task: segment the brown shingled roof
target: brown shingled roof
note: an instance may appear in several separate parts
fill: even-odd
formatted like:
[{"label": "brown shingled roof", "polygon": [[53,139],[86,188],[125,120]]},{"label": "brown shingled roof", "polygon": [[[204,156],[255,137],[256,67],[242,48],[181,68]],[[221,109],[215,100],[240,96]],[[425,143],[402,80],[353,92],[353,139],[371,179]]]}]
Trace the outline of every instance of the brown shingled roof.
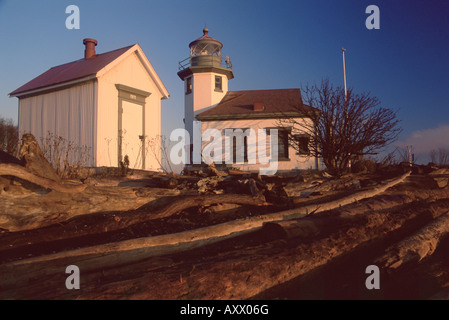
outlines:
[{"label": "brown shingled roof", "polygon": [[20,96],[20,95],[31,91],[65,83],[75,80],[84,78],[95,74],[128,50],[133,46],[129,46],[101,54],[98,54],[89,59],[82,59],[58,66],[52,68],[48,70],[12,92],[8,95],[13,96]]},{"label": "brown shingled roof", "polygon": [[[234,91],[227,92],[223,99],[214,107],[195,116],[199,120],[204,121],[236,119],[261,118],[288,117],[303,117],[318,110],[303,103],[300,89],[275,89],[271,90],[256,90]],[[256,108],[253,107],[256,103]]]}]

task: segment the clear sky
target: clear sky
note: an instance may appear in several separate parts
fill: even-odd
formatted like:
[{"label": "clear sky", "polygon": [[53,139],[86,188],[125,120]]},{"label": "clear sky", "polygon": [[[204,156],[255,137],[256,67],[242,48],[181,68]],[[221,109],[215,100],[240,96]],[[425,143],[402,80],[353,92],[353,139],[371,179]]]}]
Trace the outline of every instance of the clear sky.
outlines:
[{"label": "clear sky", "polygon": [[[346,48],[347,84],[357,92],[368,92],[381,100],[383,106],[397,110],[403,131],[398,141],[399,145],[412,145],[419,159],[424,160],[431,149],[442,147],[449,148],[449,0],[288,0],[228,0],[224,1],[208,0],[108,0],[42,0],[38,1],[0,0],[0,116],[17,121],[17,98],[8,98],[9,93],[51,67],[83,58],[84,51],[83,38],[98,39],[97,54],[137,43],[140,45],[170,93],[170,99],[163,101],[163,134],[169,134],[171,130],[183,126],[183,85],[177,74],[179,61],[189,56],[188,44],[202,35],[202,29],[207,25],[210,36],[224,43],[223,54],[231,57],[235,78],[229,82],[230,90],[298,88],[306,84],[315,84],[328,77],[333,85],[343,85],[342,47]],[[67,29],[65,23],[68,16],[65,12],[68,5],[77,5],[80,10],[80,30]],[[377,5],[380,11],[380,29],[367,30],[365,23],[370,14],[364,13],[368,5]]]}]

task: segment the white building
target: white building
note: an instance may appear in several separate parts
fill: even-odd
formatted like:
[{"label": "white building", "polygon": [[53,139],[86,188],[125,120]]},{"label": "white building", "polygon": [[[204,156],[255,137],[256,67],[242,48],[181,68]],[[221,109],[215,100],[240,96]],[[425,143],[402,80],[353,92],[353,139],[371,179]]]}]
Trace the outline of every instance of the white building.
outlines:
[{"label": "white building", "polygon": [[[318,169],[319,165],[318,159],[311,155],[309,151],[310,135],[302,134],[295,136],[300,146],[299,150],[293,149],[287,141],[292,131],[297,132],[290,127],[280,125],[280,119],[297,119],[296,123],[313,124],[309,114],[318,110],[303,104],[300,89],[255,90],[233,91],[228,91],[228,81],[234,78],[231,62],[229,58],[222,58],[222,43],[208,36],[208,29],[204,28],[203,36],[189,44],[190,50],[190,56],[179,63],[178,77],[185,82],[185,128],[191,137],[195,136],[194,129],[194,121],[200,121],[201,136],[209,129],[217,129],[222,135],[223,163],[229,164],[227,160],[231,159],[232,165],[243,170],[256,171],[267,165],[257,161],[250,161],[251,156],[258,152],[259,143],[249,143],[249,136],[244,137],[243,148],[236,147],[238,137],[234,136],[225,141],[226,131],[245,132],[264,130],[269,136],[271,130],[277,129],[278,137],[276,158],[278,159],[277,170],[282,171],[309,169]],[[266,151],[270,153],[270,142],[267,137]],[[209,141],[202,141],[202,150],[207,147]],[[225,155],[226,151],[230,151],[232,155]],[[229,149],[229,140],[232,145]]]},{"label": "white building", "polygon": [[19,101],[19,134],[32,133],[39,142],[50,134],[89,150],[88,165],[93,167],[108,166],[117,166],[128,155],[130,168],[153,170],[160,170],[160,150],[156,147],[156,155],[149,151],[149,144],[159,145],[161,130],[161,99],[167,99],[170,95],[139,45],[137,44],[97,55],[94,49],[98,42],[94,39],[84,39],[85,51],[85,58],[52,68],[10,93],[10,97],[17,97]]}]

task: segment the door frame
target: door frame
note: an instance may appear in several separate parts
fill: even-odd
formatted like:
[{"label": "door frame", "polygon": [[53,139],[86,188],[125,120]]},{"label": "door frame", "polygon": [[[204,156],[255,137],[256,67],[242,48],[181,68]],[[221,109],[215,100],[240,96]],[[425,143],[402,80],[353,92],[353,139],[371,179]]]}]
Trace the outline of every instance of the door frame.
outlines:
[{"label": "door frame", "polygon": [[142,161],[142,168],[140,169],[145,169],[145,134],[146,130],[145,126],[146,102],[146,98],[152,94],[146,91],[131,87],[121,84],[115,84],[118,91],[118,165],[120,165],[123,156],[122,151],[122,133],[123,102],[124,101],[136,104],[142,106],[142,134],[140,137],[142,145],[142,155],[141,153]]}]

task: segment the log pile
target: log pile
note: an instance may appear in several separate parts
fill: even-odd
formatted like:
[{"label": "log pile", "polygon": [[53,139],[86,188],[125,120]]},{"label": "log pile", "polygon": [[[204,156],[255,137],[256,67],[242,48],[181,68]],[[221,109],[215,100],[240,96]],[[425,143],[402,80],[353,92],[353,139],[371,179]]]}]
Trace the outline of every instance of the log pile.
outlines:
[{"label": "log pile", "polygon": [[1,200],[0,215],[0,229],[11,231],[20,231],[46,227],[58,223],[62,223],[80,215],[97,214],[96,218],[102,219],[100,213],[114,212],[113,217],[116,223],[111,225],[106,213],[102,222],[97,221],[95,233],[125,228],[133,224],[171,216],[193,207],[202,209],[223,204],[233,204],[237,206],[258,206],[270,204],[274,207],[285,207],[285,202],[281,201],[283,188],[276,190],[268,186],[256,175],[257,182],[249,175],[231,175],[218,171],[213,165],[206,167],[206,173],[198,176],[160,175],[155,174],[138,178],[134,175],[128,179],[122,176],[115,179],[106,179],[107,183],[102,182],[101,178],[90,177],[81,181],[62,181],[43,155],[35,138],[30,134],[25,134],[22,139],[22,146],[20,150],[21,160],[6,156],[0,165],[0,182],[4,196]]},{"label": "log pile", "polygon": [[[220,170],[212,164],[188,175],[134,172],[126,176],[92,176],[74,181],[61,180],[42,155],[33,137],[25,136],[19,159],[1,157],[0,170],[0,230],[0,274],[8,274],[7,278],[0,278],[0,298],[40,298],[114,299],[121,295],[126,299],[242,299],[267,296],[272,288],[309,274],[340,259],[349,259],[355,252],[364,251],[365,263],[378,265],[383,271],[393,275],[397,272],[430,260],[447,241],[449,232],[449,171],[435,168],[432,174],[413,175],[409,172],[386,178],[374,175],[348,175],[337,179],[318,172],[268,176],[232,169]],[[81,292],[68,292],[53,284],[61,268],[75,263],[87,275]]]}]

